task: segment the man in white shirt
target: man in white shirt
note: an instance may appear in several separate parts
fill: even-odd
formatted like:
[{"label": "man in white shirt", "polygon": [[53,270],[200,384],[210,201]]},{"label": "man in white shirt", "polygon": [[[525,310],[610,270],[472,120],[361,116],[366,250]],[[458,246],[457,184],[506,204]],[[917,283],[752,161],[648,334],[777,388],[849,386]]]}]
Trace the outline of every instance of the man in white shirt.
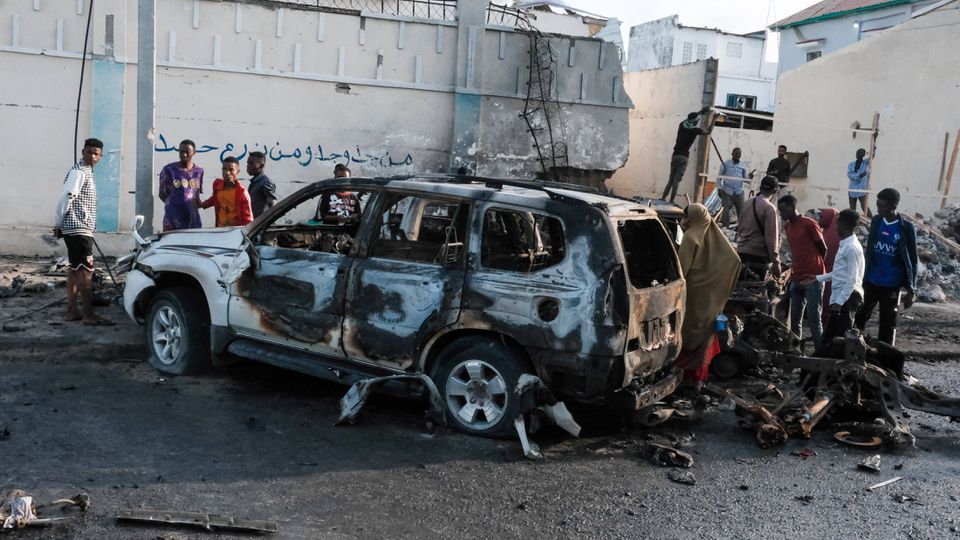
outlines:
[{"label": "man in white shirt", "polygon": [[97,217],[97,196],[93,168],[101,161],[103,144],[99,139],[91,138],[85,141],[82,153],[82,159],[73,166],[65,178],[54,221],[54,233],[57,238],[62,238],[67,248],[69,265],[67,271],[68,304],[65,319],[69,321],[81,321],[86,325],[112,325],[113,322],[94,313],[92,298],[94,269],[93,248]]},{"label": "man in white shirt", "polygon": [[822,342],[825,347],[836,337],[843,337],[848,329],[853,327],[854,317],[863,300],[863,291],[862,284],[865,268],[865,262],[863,249],[854,233],[859,220],[859,214],[853,210],[847,209],[839,212],[837,230],[841,239],[832,272],[815,277],[819,282],[832,281],[832,286],[830,300],[830,314],[828,324],[823,335]]}]

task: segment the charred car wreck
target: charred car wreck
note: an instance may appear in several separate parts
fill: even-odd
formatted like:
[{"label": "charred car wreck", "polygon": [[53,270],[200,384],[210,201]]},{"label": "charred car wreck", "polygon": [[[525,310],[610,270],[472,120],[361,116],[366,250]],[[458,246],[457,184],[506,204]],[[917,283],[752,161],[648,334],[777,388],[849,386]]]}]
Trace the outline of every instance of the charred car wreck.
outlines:
[{"label": "charred car wreck", "polygon": [[[519,406],[512,392],[523,373],[539,376],[558,397],[589,403],[612,403],[643,409],[674,391],[681,377],[672,364],[679,349],[685,286],[672,242],[653,208],[564,184],[458,177],[419,177],[376,179],[334,179],[317,182],[283,200],[245,228],[167,232],[145,240],[135,233],[140,248],[126,283],[124,302],[129,316],[144,324],[150,362],[164,373],[185,374],[242,357],[349,384],[366,378],[403,374],[426,374],[437,384],[450,426],[475,434],[509,435]],[[399,390],[418,394],[417,384]],[[355,205],[336,205],[349,198]]]}]

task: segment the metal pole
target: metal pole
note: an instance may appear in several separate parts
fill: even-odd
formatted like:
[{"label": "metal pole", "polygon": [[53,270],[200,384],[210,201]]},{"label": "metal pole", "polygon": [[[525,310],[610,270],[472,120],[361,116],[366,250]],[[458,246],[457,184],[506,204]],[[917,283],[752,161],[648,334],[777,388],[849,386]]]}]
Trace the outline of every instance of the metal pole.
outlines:
[{"label": "metal pole", "polygon": [[155,116],[155,67],[156,61],[155,38],[156,0],[138,0],[138,55],[137,78],[136,170],[135,213],[145,217],[141,233],[146,235],[153,233],[154,201],[154,168],[153,164]]}]

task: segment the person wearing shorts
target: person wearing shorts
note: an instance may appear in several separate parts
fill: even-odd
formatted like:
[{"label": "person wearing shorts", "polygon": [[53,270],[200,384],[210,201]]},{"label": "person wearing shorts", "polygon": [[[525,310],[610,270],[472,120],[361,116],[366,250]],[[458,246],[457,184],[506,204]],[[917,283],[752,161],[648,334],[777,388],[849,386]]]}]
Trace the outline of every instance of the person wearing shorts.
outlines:
[{"label": "person wearing shorts", "polygon": [[90,138],[85,141],[82,153],[82,159],[73,166],[66,176],[56,213],[54,231],[55,236],[64,240],[68,254],[67,286],[68,292],[68,303],[65,319],[69,321],[81,321],[86,325],[112,325],[113,322],[94,313],[92,300],[94,267],[93,252],[93,235],[96,227],[97,207],[97,197],[93,169],[101,159],[103,144],[99,139]]}]

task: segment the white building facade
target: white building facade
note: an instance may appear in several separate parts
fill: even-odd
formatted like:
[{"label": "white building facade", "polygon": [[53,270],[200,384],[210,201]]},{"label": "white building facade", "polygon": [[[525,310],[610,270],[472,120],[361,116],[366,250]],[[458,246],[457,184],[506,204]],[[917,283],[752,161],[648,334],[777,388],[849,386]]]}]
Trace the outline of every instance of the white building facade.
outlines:
[{"label": "white building facade", "polygon": [[[375,11],[381,1],[351,0],[356,9],[277,1],[164,0],[156,5],[156,120],[154,132],[137,133],[137,0],[98,0],[93,14],[79,114],[76,109],[89,0],[0,0],[0,72],[8,77],[0,102],[0,139],[6,142],[7,158],[0,160],[0,176],[17,180],[16,193],[0,202],[0,243],[5,254],[53,254],[64,247],[49,235],[64,176],[74,161],[74,123],[76,118],[80,142],[91,136],[104,140],[104,158],[95,170],[98,195],[98,239],[106,250],[135,214],[136,143],[144,137],[152,143],[154,173],[177,158],[176,147],[182,138],[196,141],[196,162],[205,169],[206,193],[228,155],[243,159],[254,150],[268,154],[267,170],[282,198],[309,182],[330,177],[336,163],[349,165],[355,176],[383,176],[456,171],[461,165],[477,175],[535,177],[541,164],[528,127],[522,118],[529,80],[531,35],[518,29],[517,18],[483,0],[391,3],[410,10],[400,14]],[[559,102],[561,116],[550,120],[565,128],[568,169],[607,177],[627,161],[629,99],[623,90],[623,74],[615,45],[593,37],[543,36],[559,60],[551,71],[552,97]],[[152,224],[158,228],[163,206],[155,200]]]},{"label": "white building facade", "polygon": [[771,112],[774,108],[776,64],[764,61],[766,46],[765,33],[735,34],[716,29],[682,26],[678,20],[678,16],[674,15],[631,27],[629,41],[627,72],[640,71],[687,64],[709,58],[717,58],[719,72],[714,105]]},{"label": "white building facade", "polygon": [[826,0],[788,17],[770,26],[770,30],[779,32],[779,48],[778,75],[846,47],[908,20],[914,15],[934,4],[933,0],[919,1],[911,0],[878,1],[868,2],[849,0],[844,1]]}]

